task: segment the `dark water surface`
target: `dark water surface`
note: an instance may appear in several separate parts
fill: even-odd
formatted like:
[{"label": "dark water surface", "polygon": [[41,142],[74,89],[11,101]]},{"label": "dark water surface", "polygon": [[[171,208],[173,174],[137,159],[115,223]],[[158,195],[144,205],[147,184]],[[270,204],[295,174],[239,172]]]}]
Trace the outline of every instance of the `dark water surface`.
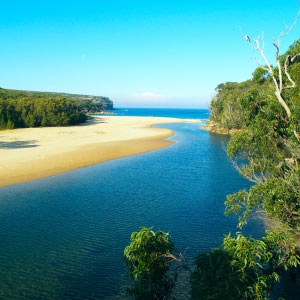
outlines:
[{"label": "dark water surface", "polygon": [[[223,233],[236,232],[236,217],[224,217],[224,201],[227,194],[249,186],[249,183],[239,176],[230,163],[223,148],[227,141],[227,137],[215,135],[199,129],[200,124],[168,124],[158,126],[172,129],[176,134],[172,139],[176,141],[175,145],[157,151],[116,160],[45,179],[0,189],[0,299],[52,300],[117,299],[123,299],[122,290],[126,283],[126,274],[123,262],[123,249],[128,244],[131,231],[137,231],[142,226],[155,226],[171,233],[171,238],[179,250],[184,253],[190,263],[199,250],[205,250],[221,245]],[[250,233],[257,237],[263,233],[265,227],[261,221],[257,220],[245,229],[245,233]]]}]

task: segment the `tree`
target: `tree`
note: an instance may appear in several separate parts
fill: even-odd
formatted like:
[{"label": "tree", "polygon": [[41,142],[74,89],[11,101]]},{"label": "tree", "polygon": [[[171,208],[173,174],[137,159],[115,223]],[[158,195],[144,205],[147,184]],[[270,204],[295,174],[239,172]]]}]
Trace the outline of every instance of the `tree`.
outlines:
[{"label": "tree", "polygon": [[[290,76],[288,69],[293,63],[295,63],[297,58],[300,57],[300,53],[296,53],[296,54],[292,56],[288,54],[283,62],[279,57],[280,45],[281,40],[284,36],[288,35],[297,22],[298,18],[300,14],[300,5],[298,2],[299,8],[298,13],[293,24],[290,27],[286,26],[285,30],[281,32],[277,40],[273,36],[272,38],[274,47],[276,48],[275,58],[277,67],[275,68],[270,64],[264,52],[265,45],[264,44],[264,33],[262,33],[261,38],[261,43],[259,40],[260,36],[256,39],[250,39],[248,35],[242,35],[249,45],[257,51],[258,51],[266,64],[264,67],[259,64],[259,68],[269,73],[273,81],[275,89],[275,94],[280,104],[284,109],[289,119],[293,118],[292,117],[292,112],[284,96],[283,91],[286,89],[290,89],[295,87],[296,85],[295,81]],[[300,143],[300,137],[295,128],[293,131],[296,138]]]},{"label": "tree", "polygon": [[[293,24],[280,34],[277,40],[273,39],[276,50],[275,57],[277,67],[271,66],[264,54],[264,40],[262,34],[262,47],[258,39],[244,38],[252,47],[260,53],[266,63],[266,66],[260,66],[254,73],[253,79],[260,81],[260,85],[266,86],[263,91],[256,88],[249,90],[241,100],[241,104],[244,115],[244,131],[238,133],[231,138],[228,147],[228,155],[233,159],[241,174],[256,184],[248,191],[241,191],[227,197],[227,213],[233,212],[237,213],[244,212],[239,222],[240,227],[246,223],[248,217],[255,214],[261,207],[268,217],[280,222],[295,234],[299,239],[300,235],[300,171],[299,167],[300,157],[299,123],[300,117],[300,82],[299,78],[300,72],[300,40],[295,42],[284,55],[279,56],[280,39],[288,34],[295,25],[300,13],[300,8]],[[269,88],[271,82],[275,91],[273,95]]]},{"label": "tree", "polygon": [[174,286],[175,278],[174,276],[168,276],[168,272],[170,271],[170,264],[175,260],[179,260],[171,253],[175,250],[173,243],[168,239],[169,234],[159,230],[155,231],[145,227],[144,227],[138,232],[133,232],[131,236],[131,244],[124,249],[124,257],[128,270],[129,277],[134,281],[134,287],[128,289],[128,293],[135,299],[145,300],[160,299],[172,299],[172,290]]},{"label": "tree", "polygon": [[271,293],[278,282],[280,275],[284,269],[286,270],[299,264],[299,256],[297,255],[295,243],[290,244],[287,236],[283,231],[277,232],[267,232],[266,236],[258,240],[251,238],[247,238],[240,233],[234,238],[229,235],[225,237],[222,248],[218,248],[206,253],[200,253],[195,260],[196,270],[191,274],[192,299],[199,300],[217,299],[240,300],[258,300],[269,299]]},{"label": "tree", "polygon": [[43,96],[35,97],[29,96],[27,91],[25,96],[21,93],[17,91],[5,90],[0,90],[0,129],[11,128],[36,127],[43,126],[61,126],[78,124],[78,123],[86,121],[87,116],[80,111],[80,106],[78,102],[72,99],[60,98],[47,98]]}]

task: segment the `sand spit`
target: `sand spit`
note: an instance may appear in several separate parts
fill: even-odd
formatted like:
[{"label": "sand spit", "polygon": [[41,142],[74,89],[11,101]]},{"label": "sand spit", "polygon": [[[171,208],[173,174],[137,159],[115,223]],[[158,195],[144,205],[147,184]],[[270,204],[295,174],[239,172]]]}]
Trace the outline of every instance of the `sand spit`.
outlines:
[{"label": "sand spit", "polygon": [[156,124],[196,122],[200,122],[200,120],[190,120],[170,118],[154,117],[140,117],[108,116],[96,116],[83,125],[66,127],[29,128],[0,131],[0,187],[31,181],[55,175],[91,165],[114,159],[155,150],[166,147],[174,143],[164,139],[173,135],[171,130],[163,128],[151,128]]}]

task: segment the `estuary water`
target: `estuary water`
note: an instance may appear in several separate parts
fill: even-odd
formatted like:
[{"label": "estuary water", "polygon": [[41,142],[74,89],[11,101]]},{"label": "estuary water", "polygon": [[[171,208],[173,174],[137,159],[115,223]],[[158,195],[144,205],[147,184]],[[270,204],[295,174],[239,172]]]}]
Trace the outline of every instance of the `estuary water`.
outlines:
[{"label": "estuary water", "polygon": [[[131,232],[139,230],[141,226],[152,226],[168,232],[177,249],[183,253],[190,265],[198,251],[207,250],[220,245],[224,234],[237,231],[235,216],[224,217],[224,203],[227,194],[249,187],[249,183],[238,174],[227,157],[224,149],[228,138],[224,136],[216,135],[200,129],[200,124],[189,124],[168,124],[156,126],[172,129],[176,135],[170,138],[177,142],[168,148],[115,160],[29,183],[21,184],[0,189],[0,300],[51,300],[124,299],[124,288],[128,283],[126,279],[126,270],[123,263],[123,249],[129,244]],[[147,115],[207,119],[209,110],[176,110],[139,110],[124,109],[117,112],[121,115]],[[256,237],[263,234],[265,228],[262,220],[254,220],[243,231]],[[189,299],[186,294],[183,299]]]}]

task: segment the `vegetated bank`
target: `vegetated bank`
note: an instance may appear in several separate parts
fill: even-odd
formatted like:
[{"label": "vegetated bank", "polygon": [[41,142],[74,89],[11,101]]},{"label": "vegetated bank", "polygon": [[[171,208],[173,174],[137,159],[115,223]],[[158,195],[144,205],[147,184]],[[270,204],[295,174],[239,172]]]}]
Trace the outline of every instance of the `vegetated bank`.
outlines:
[{"label": "vegetated bank", "polygon": [[87,113],[101,112],[101,111],[113,109],[113,103],[109,98],[105,97],[74,94],[60,93],[42,92],[13,90],[0,88],[0,129],[7,129],[33,127],[58,126],[62,126],[73,125],[87,121]]},{"label": "vegetated bank", "polygon": [[[263,66],[256,69],[251,80],[239,83],[228,82],[217,86],[217,94],[212,101],[210,107],[211,113],[207,128],[213,132],[224,133],[233,133],[228,144],[228,155],[235,163],[241,175],[254,183],[249,190],[242,190],[227,196],[225,214],[240,214],[238,226],[242,228],[250,217],[261,212],[270,219],[281,225],[272,230],[266,231],[266,235],[259,239],[245,236],[240,233],[226,236],[220,248],[199,254],[195,260],[195,265],[190,277],[192,299],[253,299],[257,300],[268,299],[299,299],[300,289],[300,253],[295,241],[300,238],[300,71],[300,39],[290,46],[286,53],[278,57],[278,64],[269,68]],[[168,234],[160,231],[154,231],[143,227],[140,232],[132,234],[130,244],[125,250],[124,254],[130,277],[135,282],[129,292],[134,299],[172,299],[172,290],[176,283],[177,274],[180,266],[184,266],[184,261],[176,251],[173,244],[169,242]],[[281,93],[274,93],[277,87]],[[281,279],[285,284],[279,284]]]}]

